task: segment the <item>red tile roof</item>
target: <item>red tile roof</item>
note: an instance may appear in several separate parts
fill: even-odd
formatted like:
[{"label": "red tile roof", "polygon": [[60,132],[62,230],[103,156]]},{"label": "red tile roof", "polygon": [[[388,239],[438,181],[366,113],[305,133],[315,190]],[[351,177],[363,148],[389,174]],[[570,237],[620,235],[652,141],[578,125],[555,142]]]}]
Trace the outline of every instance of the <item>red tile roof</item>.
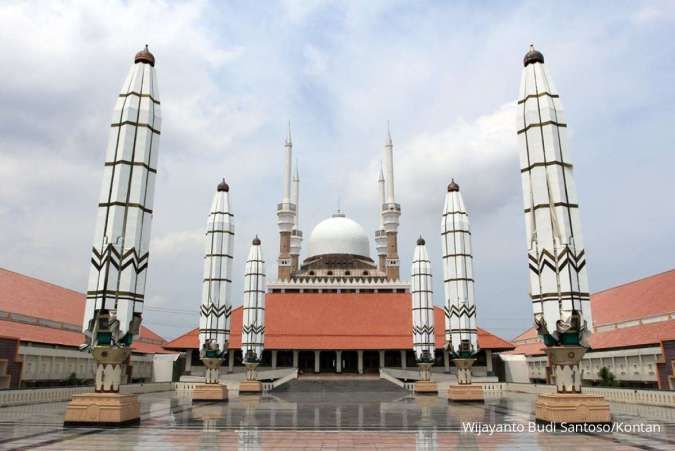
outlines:
[{"label": "red tile roof", "polygon": [[[412,320],[410,310],[410,293],[270,293],[266,297],[265,349],[412,349]],[[513,344],[479,328],[479,347],[496,350],[513,349]],[[164,345],[168,349],[198,348],[198,333],[195,329]],[[238,306],[232,312],[230,347],[239,348],[241,343],[242,309]],[[436,343],[439,348],[444,344],[443,327],[444,321],[442,309],[435,307]]]},{"label": "red tile roof", "polygon": [[[599,292],[591,295],[591,307],[595,326],[643,319],[675,312],[675,269],[641,279]],[[651,345],[657,345],[664,341],[675,340],[675,319],[614,329],[593,334],[591,340],[591,348],[595,350]],[[512,340],[517,344],[516,349],[509,353],[515,354],[538,355],[544,354],[543,344],[526,342],[538,336],[533,326]]]},{"label": "red tile roof", "polygon": [[[614,329],[609,331],[594,333],[591,337],[591,349],[596,351],[652,345],[653,346],[659,345],[663,341],[668,341],[675,340],[675,319],[661,322]],[[536,343],[525,343],[517,344],[516,348],[512,351],[508,354],[543,355],[545,347],[541,341]]]},{"label": "red tile roof", "polygon": [[594,326],[656,316],[675,312],[675,269],[658,274],[599,292],[592,295],[592,309]]},{"label": "red tile roof", "polygon": [[[81,293],[34,278],[0,268],[0,311],[33,319],[39,319],[71,326],[81,324],[84,312],[85,296]],[[5,335],[12,336],[24,341],[72,346],[78,346],[84,343],[84,336],[79,332],[36,324],[28,324],[21,322],[10,321],[5,319],[0,320],[0,331]],[[162,346],[164,339],[146,327],[141,326],[141,339],[135,341],[133,346],[134,350],[144,353],[160,353],[165,352]],[[157,343],[145,342],[140,340],[152,340]]]}]

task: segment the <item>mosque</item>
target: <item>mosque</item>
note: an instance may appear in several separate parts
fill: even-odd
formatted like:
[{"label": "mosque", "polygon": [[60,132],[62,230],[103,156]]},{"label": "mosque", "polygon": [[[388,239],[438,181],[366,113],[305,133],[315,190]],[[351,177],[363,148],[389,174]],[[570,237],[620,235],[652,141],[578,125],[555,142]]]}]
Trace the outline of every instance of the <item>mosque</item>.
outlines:
[{"label": "mosque", "polygon": [[[377,183],[379,191],[379,226],[374,232],[376,258],[372,258],[370,236],[359,223],[339,211],[315,226],[308,237],[306,258],[300,259],[303,240],[299,219],[300,182],[297,170],[293,172],[293,146],[290,130],[283,149],[283,186],[281,202],[276,206],[280,238],[276,280],[268,282],[265,300],[265,343],[261,365],[272,367],[295,367],[302,373],[370,373],[384,367],[417,368],[413,349],[410,282],[401,279],[398,252],[398,231],[401,206],[396,200],[394,178],[393,143],[389,132],[385,141],[383,163]],[[513,343],[478,329],[479,352],[474,370],[475,376],[498,376],[503,365],[497,354],[514,348]],[[185,374],[200,375],[204,372],[199,355],[198,328],[166,344],[164,349],[182,352],[185,357]],[[228,372],[242,364],[241,341],[242,307],[232,309],[229,348]],[[448,352],[444,350],[445,340],[443,327],[436,327],[435,363],[441,371],[451,371]],[[441,307],[434,307],[435,324],[443,325],[445,312]]]}]

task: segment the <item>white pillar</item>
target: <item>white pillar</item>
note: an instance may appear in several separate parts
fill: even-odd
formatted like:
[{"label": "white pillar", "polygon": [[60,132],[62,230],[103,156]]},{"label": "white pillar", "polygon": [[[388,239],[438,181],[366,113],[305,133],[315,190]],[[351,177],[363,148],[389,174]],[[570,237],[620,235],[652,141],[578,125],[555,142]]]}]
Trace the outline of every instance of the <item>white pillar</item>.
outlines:
[{"label": "white pillar", "polygon": [[486,358],[486,362],[487,372],[489,376],[493,371],[492,355],[492,351],[490,350],[485,350]]},{"label": "white pillar", "polygon": [[401,369],[406,369],[406,350],[400,350],[401,358]]},{"label": "white pillar", "polygon": [[271,364],[273,369],[276,369],[277,367],[277,357],[278,351],[276,350],[272,350],[271,353]]},{"label": "white pillar", "polygon": [[187,373],[191,372],[192,364],[192,350],[188,350],[184,352],[185,358],[185,372]]},{"label": "white pillar", "polygon": [[228,372],[231,373],[233,372],[234,362],[234,353],[235,353],[234,349],[230,349],[228,352]]},{"label": "white pillar", "polygon": [[358,374],[363,374],[363,350],[359,350],[357,351],[358,361],[357,368]]},{"label": "white pillar", "polygon": [[299,366],[299,351],[297,350],[293,350],[293,368],[296,368],[296,370]]},{"label": "white pillar", "polygon": [[385,366],[385,351],[383,350],[379,350],[379,368],[384,368]]},{"label": "white pillar", "polygon": [[284,148],[283,188],[283,194],[282,203],[287,204],[291,202],[292,164],[292,145],[290,133],[290,123],[289,125],[289,132]]},{"label": "white pillar", "polygon": [[341,373],[342,371],[342,360],[341,355],[342,357],[342,351],[336,351],[336,371],[337,373]]},{"label": "white pillar", "polygon": [[449,353],[447,350],[443,350],[444,372],[449,373],[450,371],[450,364]]},{"label": "white pillar", "polygon": [[314,353],[314,371],[315,373],[319,373],[320,371],[320,352],[319,350],[315,350]]}]

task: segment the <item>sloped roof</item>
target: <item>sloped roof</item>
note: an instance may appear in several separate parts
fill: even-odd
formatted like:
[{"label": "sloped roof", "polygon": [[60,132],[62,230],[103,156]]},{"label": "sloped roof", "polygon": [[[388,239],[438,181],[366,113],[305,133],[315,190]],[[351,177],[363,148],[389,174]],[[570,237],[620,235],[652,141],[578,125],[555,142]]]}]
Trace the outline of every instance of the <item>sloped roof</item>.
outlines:
[{"label": "sloped roof", "polygon": [[[265,349],[412,349],[412,321],[410,308],[411,298],[409,293],[272,293],[266,295],[265,328]],[[515,345],[479,328],[479,347],[487,349],[500,350],[512,349]],[[195,329],[164,345],[168,349],[198,349],[198,331]],[[242,308],[238,307],[232,311],[230,343],[230,348],[239,348],[241,343]],[[436,345],[440,348],[444,343],[444,315],[442,309],[435,307]]]},{"label": "sloped roof", "polygon": [[[591,295],[591,304],[594,326],[599,326],[637,320],[675,313],[675,269],[624,284]],[[675,339],[675,319],[636,325],[593,333],[591,340],[591,348],[595,350],[652,345],[657,345],[663,341]],[[515,354],[538,355],[544,354],[544,347],[542,343],[531,343],[527,341],[537,337],[535,328],[531,327],[512,340],[517,348],[509,353]]]},{"label": "sloped roof", "polygon": [[[85,295],[81,293],[28,276],[0,268],[0,311],[9,313],[13,318],[7,317],[5,313],[0,318],[0,329],[4,335],[16,337],[23,341],[71,346],[78,346],[84,343],[84,335],[78,331],[84,315]],[[157,353],[166,352],[161,345],[166,342],[162,337],[141,325],[140,340],[134,341],[133,348],[136,352],[149,353]]]},{"label": "sloped roof", "polygon": [[591,298],[594,326],[638,319],[666,314],[675,313],[675,269],[631,282],[593,294]]}]

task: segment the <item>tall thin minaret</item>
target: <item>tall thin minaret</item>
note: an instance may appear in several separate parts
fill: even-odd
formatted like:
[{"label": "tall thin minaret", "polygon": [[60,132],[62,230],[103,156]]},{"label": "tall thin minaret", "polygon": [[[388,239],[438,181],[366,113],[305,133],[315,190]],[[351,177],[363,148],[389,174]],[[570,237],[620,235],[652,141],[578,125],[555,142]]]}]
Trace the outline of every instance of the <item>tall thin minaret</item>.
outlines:
[{"label": "tall thin minaret", "polygon": [[264,342],[265,282],[265,271],[260,239],[256,236],[251,245],[245,269],[242,334],[241,347],[244,363],[259,363],[262,357]]},{"label": "tall thin minaret", "polygon": [[[230,331],[231,298],[231,280],[233,256],[234,230],[233,215],[230,210],[229,187],[224,179],[217,187],[207,222],[207,227],[205,235],[205,247],[199,329],[200,358],[205,361],[206,371],[206,384],[216,384],[219,380],[219,369],[227,349]],[[207,363],[205,359],[210,359]]]},{"label": "tall thin minaret", "polygon": [[384,173],[380,164],[378,181],[379,195],[378,212],[379,220],[379,224],[378,228],[375,232],[375,237],[376,249],[378,257],[378,269],[384,273],[386,270],[387,240],[387,235],[384,226],[384,211],[383,209],[386,202]]},{"label": "tall thin minaret", "polygon": [[457,358],[469,358],[478,352],[474,290],[473,259],[472,255],[470,223],[458,185],[452,180],[447,189],[441,224],[442,252],[445,298],[445,336],[449,351]]},{"label": "tall thin minaret", "polygon": [[[147,47],[138,53],[116,100],[108,141],[91,258],[83,329],[87,342],[86,347],[93,351],[97,366],[95,382],[97,392],[117,392],[126,375],[125,366],[133,339],[139,335],[144,300],[153,207],[153,201],[159,145],[161,118],[159,97],[154,67],[155,59]],[[99,350],[105,348],[122,349],[126,352],[102,352],[111,358],[98,360]]]},{"label": "tall thin minaret", "polygon": [[395,201],[394,184],[393,155],[393,145],[390,130],[388,124],[387,133],[387,137],[384,149],[384,162],[385,194],[386,202],[384,203],[382,212],[387,242],[387,253],[385,263],[385,267],[388,279],[393,280],[398,280],[400,276],[399,268],[400,264],[398,255],[397,242],[397,233],[401,212],[400,205]]},{"label": "tall thin minaret", "polygon": [[435,345],[433,293],[431,266],[424,239],[420,236],[414,251],[411,273],[411,292],[412,296],[413,344],[416,360],[423,363],[433,363],[434,359]]},{"label": "tall thin minaret", "polygon": [[297,161],[296,160],[295,171],[292,180],[291,201],[295,206],[294,224],[291,233],[290,244],[291,266],[291,274],[299,269],[299,257],[301,250],[303,235],[302,231],[300,230],[299,219],[299,199],[300,181]]},{"label": "tall thin minaret", "polygon": [[564,352],[566,361],[558,365],[555,355],[551,357],[559,390],[581,392],[581,371],[576,371],[571,377],[565,368],[572,366],[572,361],[581,359],[583,347],[587,347],[592,322],[584,245],[582,239],[580,217],[572,166],[567,149],[566,131],[567,125],[559,96],[544,62],[544,56],[532,46],[525,56],[520,85],[517,132],[520,143],[520,161],[528,251],[529,285],[535,325],[547,346],[577,346]]},{"label": "tall thin minaret", "polygon": [[291,233],[294,227],[295,219],[296,206],[292,201],[291,195],[292,179],[292,142],[290,125],[289,121],[288,135],[284,147],[283,195],[282,201],[278,206],[277,212],[280,235],[280,248],[278,262],[278,280],[287,280],[290,278],[292,265],[291,252]]}]

